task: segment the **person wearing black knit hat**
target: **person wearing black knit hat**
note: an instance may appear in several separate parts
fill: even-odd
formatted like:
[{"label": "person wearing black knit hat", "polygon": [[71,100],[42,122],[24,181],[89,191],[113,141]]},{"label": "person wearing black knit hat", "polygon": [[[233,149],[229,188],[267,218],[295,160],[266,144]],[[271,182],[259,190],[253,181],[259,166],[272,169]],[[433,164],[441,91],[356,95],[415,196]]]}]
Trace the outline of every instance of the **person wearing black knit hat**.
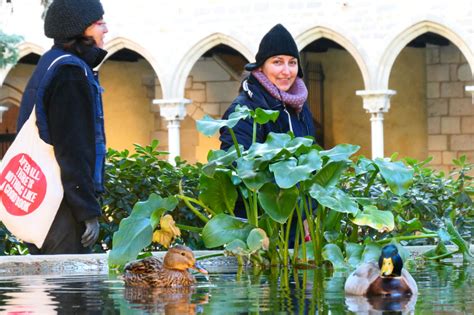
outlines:
[{"label": "person wearing black knit hat", "polygon": [[[280,113],[276,122],[270,122],[260,126],[257,130],[256,141],[263,143],[270,132],[277,132],[284,133],[291,131],[297,136],[315,136],[315,131],[312,116],[306,103],[308,92],[302,79],[303,75],[298,48],[293,38],[287,29],[282,24],[277,24],[266,33],[260,43],[255,62],[246,64],[244,69],[251,72],[242,82],[240,93],[227,110],[223,116],[224,120],[228,118],[238,104],[245,105],[254,111],[257,107],[279,111]],[[239,122],[233,129],[239,143],[247,150],[252,144],[253,123],[250,118]],[[233,140],[227,128],[221,128],[220,133],[221,149],[227,149],[233,146]]]},{"label": "person wearing black knit hat", "polygon": [[[277,24],[266,33],[260,42],[258,51],[255,57],[256,61],[245,66],[245,70],[251,72],[242,82],[240,92],[223,115],[223,119],[227,119],[234,112],[237,105],[244,105],[253,110],[260,108],[278,111],[279,115],[275,122],[271,121],[262,125],[258,125],[256,132],[256,142],[263,143],[270,132],[285,133],[291,131],[296,137],[315,136],[315,130],[312,116],[307,103],[308,91],[302,79],[303,75],[299,54],[296,43],[287,29],[282,24]],[[253,120],[250,118],[245,120],[241,120],[232,128],[239,144],[248,149],[252,145],[253,137]],[[221,149],[226,150],[234,146],[232,137],[228,128],[221,128],[220,133]],[[237,206],[235,212],[237,216],[246,217],[243,207]]]},{"label": "person wearing black knit hat", "polygon": [[54,147],[54,153],[60,169],[64,195],[51,227],[41,248],[37,248],[34,244],[26,244],[31,254],[73,254],[90,253],[99,235],[99,226],[98,219],[101,215],[101,207],[97,198],[103,191],[103,176],[105,157],[105,137],[102,98],[102,93],[97,74],[92,70],[104,60],[107,53],[103,48],[105,34],[109,31],[103,18],[104,10],[99,0],[54,0],[47,10],[44,22],[44,32],[47,37],[54,39],[54,46],[41,57],[27,85],[21,101],[17,129],[20,130],[34,108],[37,116],[37,124],[40,138]]}]

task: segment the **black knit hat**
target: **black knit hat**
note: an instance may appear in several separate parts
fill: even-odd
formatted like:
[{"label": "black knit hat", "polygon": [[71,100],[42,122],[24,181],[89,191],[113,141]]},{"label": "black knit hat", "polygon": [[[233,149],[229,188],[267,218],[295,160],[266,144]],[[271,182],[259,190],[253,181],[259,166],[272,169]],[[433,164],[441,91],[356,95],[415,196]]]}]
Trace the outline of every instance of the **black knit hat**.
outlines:
[{"label": "black knit hat", "polygon": [[263,37],[260,43],[258,51],[256,55],[256,61],[253,63],[248,63],[245,67],[246,70],[251,71],[261,67],[268,58],[278,55],[286,55],[295,57],[298,61],[298,77],[303,78],[303,72],[300,62],[300,58],[297,46],[293,38],[287,29],[282,24],[277,24]]},{"label": "black knit hat", "polygon": [[66,39],[75,37],[82,34],[92,23],[101,19],[104,13],[103,8],[99,0],[54,0],[47,10],[45,18],[44,29],[45,35],[50,38],[59,39]]}]

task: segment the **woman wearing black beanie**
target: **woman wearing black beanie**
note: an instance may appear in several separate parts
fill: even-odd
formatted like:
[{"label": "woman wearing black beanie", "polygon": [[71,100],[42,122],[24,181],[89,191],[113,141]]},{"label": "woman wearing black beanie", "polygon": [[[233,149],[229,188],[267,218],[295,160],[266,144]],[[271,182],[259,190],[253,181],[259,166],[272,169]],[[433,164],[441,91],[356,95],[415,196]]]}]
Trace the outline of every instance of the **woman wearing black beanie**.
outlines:
[{"label": "woman wearing black beanie", "polygon": [[101,214],[101,207],[97,198],[103,190],[103,175],[105,156],[105,136],[101,89],[96,72],[92,70],[103,61],[107,53],[103,48],[104,35],[108,32],[106,24],[103,20],[104,10],[99,0],[54,0],[46,12],[44,27],[45,35],[54,39],[54,46],[41,57],[34,72],[28,83],[22,98],[17,126],[19,131],[30,115],[34,105],[40,137],[54,147],[55,156],[60,168],[64,195],[57,213],[41,249],[32,244],[27,244],[31,254],[62,254],[89,253],[99,234],[98,218]]},{"label": "woman wearing black beanie", "polygon": [[[256,138],[257,142],[263,143],[270,132],[284,133],[291,131],[297,136],[314,136],[315,132],[312,116],[306,102],[308,91],[302,79],[303,75],[299,53],[294,39],[284,26],[277,24],[263,37],[260,43],[255,62],[247,64],[244,69],[251,72],[242,82],[240,93],[224,114],[223,118],[227,119],[230,114],[234,112],[237,105],[245,105],[254,111],[258,106],[264,109],[276,110],[280,112],[277,121],[258,126]],[[239,122],[233,129],[239,144],[243,145],[246,150],[252,145],[252,138],[253,123],[250,118]],[[221,149],[227,149],[233,146],[232,138],[227,128],[222,128],[220,132]]]},{"label": "woman wearing black beanie", "polygon": [[[262,125],[258,125],[256,135],[256,142],[264,143],[270,132],[285,133],[292,131],[294,135],[299,137],[308,136],[315,137],[315,130],[312,116],[307,104],[308,91],[302,79],[303,73],[301,66],[299,53],[295,41],[287,29],[278,23],[263,37],[260,43],[255,62],[247,64],[244,69],[251,72],[242,82],[240,93],[223,115],[223,119],[227,119],[235,110],[236,105],[245,105],[254,111],[258,107],[268,110],[275,110],[280,112],[276,122],[271,121]],[[246,150],[252,145],[253,120],[249,118],[238,122],[236,126],[232,128],[239,144],[243,145]],[[220,133],[221,149],[226,150],[234,145],[232,137],[227,128],[221,128]],[[239,200],[235,210],[236,216],[245,217],[245,209]],[[292,227],[291,240],[294,236],[294,227]]]}]

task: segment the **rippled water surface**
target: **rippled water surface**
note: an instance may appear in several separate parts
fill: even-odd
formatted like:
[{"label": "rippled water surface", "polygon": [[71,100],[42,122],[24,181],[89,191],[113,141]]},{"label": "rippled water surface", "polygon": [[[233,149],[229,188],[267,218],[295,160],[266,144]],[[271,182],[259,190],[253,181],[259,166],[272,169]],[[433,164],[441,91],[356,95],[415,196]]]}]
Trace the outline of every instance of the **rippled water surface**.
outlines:
[{"label": "rippled water surface", "polygon": [[418,314],[474,314],[474,296],[473,265],[456,265],[428,264],[411,271],[418,284],[420,293],[416,298],[401,300],[369,300],[365,298],[345,298],[343,287],[347,273],[333,273],[327,270],[308,270],[290,271],[274,270],[256,271],[251,269],[211,271],[208,277],[197,275],[198,284],[194,288],[184,289],[135,289],[125,288],[122,281],[114,276],[103,274],[86,274],[0,277],[0,313],[43,314],[194,314],[340,314],[355,312],[366,312],[372,309],[397,310],[411,308]]}]

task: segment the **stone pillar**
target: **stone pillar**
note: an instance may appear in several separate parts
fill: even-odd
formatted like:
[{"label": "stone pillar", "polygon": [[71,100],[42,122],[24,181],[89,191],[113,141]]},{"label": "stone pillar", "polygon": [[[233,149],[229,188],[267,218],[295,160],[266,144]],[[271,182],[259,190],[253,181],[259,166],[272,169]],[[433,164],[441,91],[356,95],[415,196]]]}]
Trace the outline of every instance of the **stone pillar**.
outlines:
[{"label": "stone pillar", "polygon": [[174,165],[175,157],[180,156],[180,121],[184,119],[186,115],[186,105],[190,104],[192,100],[186,99],[154,99],[152,103],[152,112],[160,112],[160,116],[164,118],[168,122],[167,126],[168,132],[168,148],[169,154],[168,161]]},{"label": "stone pillar", "polygon": [[367,112],[371,114],[371,134],[372,156],[373,159],[378,158],[384,158],[384,145],[383,114],[389,111],[390,105],[390,97],[396,94],[396,91],[392,90],[360,90],[355,93],[363,98],[363,107]]}]

